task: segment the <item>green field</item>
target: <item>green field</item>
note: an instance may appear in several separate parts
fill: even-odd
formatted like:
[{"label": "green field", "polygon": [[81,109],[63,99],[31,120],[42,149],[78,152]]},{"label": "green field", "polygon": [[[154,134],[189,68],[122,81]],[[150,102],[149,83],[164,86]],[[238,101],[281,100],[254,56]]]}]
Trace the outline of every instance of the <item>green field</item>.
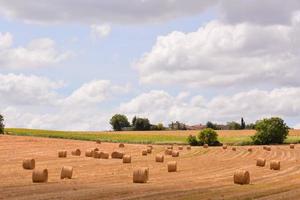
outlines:
[{"label": "green field", "polygon": [[[104,142],[112,142],[135,143],[140,143],[163,144],[169,144],[173,143],[182,144],[187,144],[187,135],[197,133],[197,131],[180,131],[174,132],[170,131],[136,132],[105,132],[65,131],[55,131],[32,129],[25,129],[7,128],[6,131],[9,135],[28,136],[43,137],[54,138],[69,139],[80,140],[93,141],[100,140]],[[226,134],[219,133],[219,142],[227,144],[242,145],[251,144],[251,136],[247,134],[244,134],[244,131],[240,131],[240,135],[235,133],[235,134],[226,133]],[[300,143],[300,136],[296,135],[292,135],[287,138],[285,142],[288,143]]]}]

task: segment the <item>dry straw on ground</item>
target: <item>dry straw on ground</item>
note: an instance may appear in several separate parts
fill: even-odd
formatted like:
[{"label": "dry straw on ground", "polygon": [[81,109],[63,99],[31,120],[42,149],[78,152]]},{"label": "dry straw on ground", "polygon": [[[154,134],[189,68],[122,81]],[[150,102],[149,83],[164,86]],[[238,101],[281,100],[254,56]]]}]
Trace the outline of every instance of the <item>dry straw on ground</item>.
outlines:
[{"label": "dry straw on ground", "polygon": [[73,174],[73,167],[71,166],[64,166],[61,171],[61,179],[65,179],[66,178],[71,179]]},{"label": "dry straw on ground", "polygon": [[123,163],[131,163],[131,155],[124,155],[123,158]]},{"label": "dry straw on ground", "polygon": [[172,153],[172,157],[179,157],[179,151],[173,150]]},{"label": "dry straw on ground", "polygon": [[141,168],[134,169],[133,174],[133,182],[136,183],[146,183],[149,179],[149,168],[143,167],[139,167]]},{"label": "dry straw on ground", "polygon": [[256,164],[256,166],[264,167],[266,163],[266,159],[260,158],[258,158]]},{"label": "dry straw on ground", "polygon": [[26,169],[31,170],[35,168],[35,159],[24,159],[23,162],[23,168]]},{"label": "dry straw on ground", "polygon": [[177,162],[175,161],[169,161],[167,164],[168,168],[168,172],[176,172],[177,170]]},{"label": "dry straw on ground", "polygon": [[280,170],[280,161],[276,160],[272,160],[271,162],[270,160],[270,169],[273,170]]},{"label": "dry straw on ground", "polygon": [[47,182],[48,180],[48,170],[46,169],[35,169],[32,173],[32,180],[34,183]]},{"label": "dry straw on ground", "polygon": [[81,150],[79,149],[77,149],[73,151],[70,153],[74,156],[80,156],[81,154]]},{"label": "dry straw on ground", "polygon": [[67,157],[67,151],[60,151],[59,150],[58,155],[59,158],[63,158]]},{"label": "dry straw on ground", "polygon": [[157,154],[155,159],[157,163],[158,162],[164,162],[164,155],[162,154]]},{"label": "dry straw on ground", "polygon": [[242,185],[251,183],[250,182],[250,175],[248,171],[244,170],[237,170],[236,172],[235,170],[234,177],[234,183],[236,184],[240,184]]},{"label": "dry straw on ground", "polygon": [[113,151],[111,154],[111,158],[120,159],[122,159],[124,155],[124,153],[119,151]]}]

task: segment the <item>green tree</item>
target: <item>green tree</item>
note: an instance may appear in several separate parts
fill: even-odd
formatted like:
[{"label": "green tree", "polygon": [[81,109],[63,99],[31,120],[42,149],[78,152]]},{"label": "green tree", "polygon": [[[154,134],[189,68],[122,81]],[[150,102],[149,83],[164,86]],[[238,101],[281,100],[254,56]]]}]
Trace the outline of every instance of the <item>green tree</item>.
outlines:
[{"label": "green tree", "polygon": [[219,143],[218,139],[218,135],[216,131],[210,128],[207,128],[203,130],[199,133],[198,137],[200,144],[217,145]]},{"label": "green tree", "polygon": [[137,119],[135,115],[132,120],[132,126],[134,127],[136,120]]},{"label": "green tree", "polygon": [[4,122],[4,118],[0,113],[0,134],[4,134],[4,126],[5,128]]},{"label": "green tree", "polygon": [[238,123],[233,121],[231,122],[227,122],[227,127],[228,125],[229,130],[240,130],[241,129],[241,125]]},{"label": "green tree", "polygon": [[241,126],[240,127],[242,130],[246,128],[246,125],[244,120],[242,116],[241,121]]},{"label": "green tree", "polygon": [[216,124],[213,123],[209,121],[206,123],[206,128],[210,128],[216,130],[218,129]]},{"label": "green tree", "polygon": [[133,125],[133,129],[136,130],[150,130],[151,126],[150,121],[146,118],[136,118],[135,124]]},{"label": "green tree", "polygon": [[189,135],[187,139],[188,144],[190,144],[192,146],[197,146],[199,143],[196,137],[197,136],[191,135]]},{"label": "green tree", "polygon": [[110,119],[110,123],[112,126],[113,130],[117,131],[121,131],[123,129],[121,128],[130,127],[130,124],[127,117],[124,115],[120,114],[116,114]]},{"label": "green tree", "polygon": [[286,138],[288,134],[289,130],[288,126],[286,124],[283,119],[277,117],[274,117],[270,118],[266,118],[262,120],[257,121],[255,126],[256,132],[256,133],[252,138],[254,144],[258,144],[262,145],[267,144],[282,144]]}]

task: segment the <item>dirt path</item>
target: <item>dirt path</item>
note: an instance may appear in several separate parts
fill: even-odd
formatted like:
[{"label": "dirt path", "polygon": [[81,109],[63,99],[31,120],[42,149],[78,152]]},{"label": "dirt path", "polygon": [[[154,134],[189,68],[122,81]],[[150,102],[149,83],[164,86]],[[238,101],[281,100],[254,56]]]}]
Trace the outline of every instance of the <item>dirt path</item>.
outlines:
[{"label": "dirt path", "polygon": [[[247,151],[247,147],[238,147],[235,152],[230,149],[224,150],[219,147],[204,149],[200,147],[193,147],[191,151],[186,150],[180,151],[180,157],[176,158],[165,156],[165,163],[154,163],[156,154],[164,151],[164,146],[154,146],[154,152],[147,156],[141,156],[141,150],[146,146],[142,145],[126,145],[124,151],[132,155],[132,164],[123,164],[122,160],[114,159],[104,160],[84,157],[84,155],[77,157],[71,156],[70,152],[76,148],[80,148],[84,153],[86,149],[96,147],[109,152],[118,149],[117,144],[106,143],[98,144],[92,142],[67,140],[13,136],[0,136],[0,199],[76,199],[80,200],[97,199],[279,199],[283,197],[287,199],[294,199],[300,195],[300,145],[293,150],[286,146],[272,146],[272,151],[268,152],[257,146],[254,149],[252,153]],[[49,171],[49,182],[44,184],[33,184],[31,180],[31,171],[21,169],[23,158],[35,158],[37,168],[47,167]],[[132,184],[132,169],[139,166],[144,167],[149,167],[150,173],[150,181],[146,184]],[[240,168],[249,170],[251,177],[251,184],[243,186],[233,184],[233,174],[235,170]],[[63,165],[69,165],[74,167],[74,178],[70,180],[60,180],[60,170]],[[166,162],[175,159],[178,163],[179,172],[167,173]],[[269,171],[269,162],[272,158],[281,160],[281,171]],[[255,167],[256,157],[263,157],[267,159],[267,166],[263,168]],[[57,158],[57,150],[68,150],[68,158]]]}]

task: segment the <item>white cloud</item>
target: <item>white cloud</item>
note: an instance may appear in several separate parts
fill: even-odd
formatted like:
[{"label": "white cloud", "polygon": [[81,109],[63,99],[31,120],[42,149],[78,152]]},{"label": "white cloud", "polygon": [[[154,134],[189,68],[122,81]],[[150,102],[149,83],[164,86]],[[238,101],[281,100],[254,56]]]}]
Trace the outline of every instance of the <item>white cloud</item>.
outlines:
[{"label": "white cloud", "polygon": [[56,23],[69,22],[95,24],[100,24],[104,22],[121,23],[135,23],[158,22],[172,19],[183,16],[189,16],[194,15],[206,10],[210,6],[215,5],[218,0],[201,1],[189,0],[181,1],[183,0],[128,0],[124,1],[116,0],[91,0],[87,3],[86,1],[82,0],[71,1],[67,0],[62,0],[42,1],[38,3],[33,0],[22,1],[16,0],[0,0],[0,14],[1,14],[9,18],[16,18],[26,22],[43,23]]},{"label": "white cloud", "polygon": [[106,37],[110,34],[111,30],[111,26],[109,24],[105,24],[99,25],[93,24],[95,25],[91,25],[91,33],[92,37],[97,38],[101,38]]},{"label": "white cloud", "polygon": [[263,117],[278,116],[285,118],[291,118],[300,121],[300,87],[296,88],[282,88],[269,91],[261,90],[251,90],[247,92],[242,92],[229,96],[218,96],[214,97],[210,100],[198,95],[193,97],[189,100],[183,100],[173,96],[164,91],[158,90],[151,91],[148,93],[144,93],[134,98],[129,102],[121,104],[119,110],[124,113],[129,114],[130,118],[135,115],[147,117],[154,123],[163,122],[166,124],[172,121],[179,120],[191,124],[195,124],[204,123],[210,120],[217,122],[223,123],[234,120],[239,120],[242,116],[250,122],[259,119]]},{"label": "white cloud", "polygon": [[186,33],[175,31],[165,36],[158,37],[156,42],[150,52],[145,53],[135,64],[135,68],[139,71],[140,78],[141,83],[163,83],[168,84],[179,83],[187,85],[198,86],[202,87],[209,86],[217,86],[226,87],[230,85],[252,85],[263,84],[276,85],[299,86],[300,82],[297,74],[300,74],[300,41],[298,36],[300,33],[300,24],[296,17],[291,25],[278,25],[262,26],[245,23],[234,25],[227,24],[217,21],[212,21],[200,28],[195,32]]},{"label": "white cloud", "polygon": [[64,60],[70,56],[70,52],[63,52],[56,49],[56,44],[52,39],[46,38],[41,38],[35,39],[29,42],[29,44],[25,46],[12,47],[12,38],[11,34],[7,33],[2,36],[0,34],[0,41],[4,41],[4,48],[0,48],[0,62],[1,68],[10,68],[17,69],[21,68],[40,67],[47,66],[58,63]]},{"label": "white cloud", "polygon": [[0,52],[2,48],[3,49],[7,48],[11,46],[13,41],[13,37],[10,33],[6,32],[8,33],[1,33],[0,31]]}]

